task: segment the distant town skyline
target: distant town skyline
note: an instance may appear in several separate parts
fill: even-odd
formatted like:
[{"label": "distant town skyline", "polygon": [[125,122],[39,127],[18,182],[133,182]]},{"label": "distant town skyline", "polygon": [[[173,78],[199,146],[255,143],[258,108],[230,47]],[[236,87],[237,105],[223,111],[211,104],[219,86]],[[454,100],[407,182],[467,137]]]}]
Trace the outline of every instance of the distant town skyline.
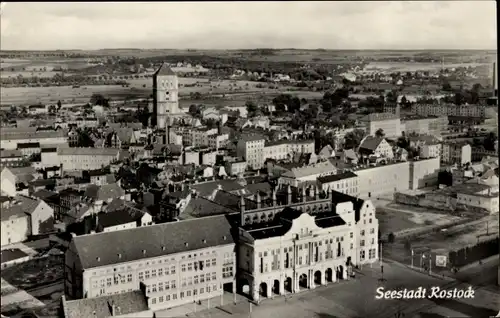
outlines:
[{"label": "distant town skyline", "polygon": [[410,2],[405,1],[383,2],[304,2],[194,2],[124,3],[114,2],[92,3],[3,3],[1,16],[0,50],[64,50],[79,49],[88,50],[122,48],[163,49],[232,49],[277,48],[350,50],[410,50],[465,49],[497,50],[496,5],[495,1],[428,1]]}]

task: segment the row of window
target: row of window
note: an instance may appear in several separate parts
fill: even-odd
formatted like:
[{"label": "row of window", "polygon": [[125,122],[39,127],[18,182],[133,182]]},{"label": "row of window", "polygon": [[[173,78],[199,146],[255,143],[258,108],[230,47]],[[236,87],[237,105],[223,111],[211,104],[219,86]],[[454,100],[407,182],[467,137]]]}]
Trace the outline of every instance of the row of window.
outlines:
[{"label": "row of window", "polygon": [[201,261],[186,263],[188,264],[182,264],[181,267],[181,271],[183,272],[195,270],[203,270],[205,266],[207,268],[211,266],[215,267],[217,263],[217,258],[212,258],[214,259],[201,260]]},{"label": "row of window", "polygon": [[217,279],[217,275],[215,271],[211,273],[196,275],[192,276],[194,277],[183,278],[181,282],[182,287],[199,284],[199,283],[203,283],[206,281],[208,282],[212,280],[212,281],[216,281]]},{"label": "row of window", "polygon": [[176,270],[175,265],[173,265],[163,268],[159,268],[150,270],[146,270],[143,272],[139,272],[139,281],[142,281],[157,277],[158,276],[160,277],[166,275],[164,276],[172,275],[176,273]]},{"label": "row of window", "polygon": [[[374,248],[369,250],[369,259],[375,259],[376,257],[376,249]],[[365,250],[361,250],[360,253],[360,260],[364,260],[365,258]]]},{"label": "row of window", "polygon": [[[199,290],[197,289],[185,291],[179,293],[179,298],[182,299],[186,297],[195,297],[199,294],[201,295],[205,293],[209,293],[217,290],[217,285],[215,284],[212,286],[208,286],[200,288]],[[170,294],[162,296],[156,297],[151,298],[151,303],[154,305],[158,303],[161,303],[172,300],[177,300],[178,296],[177,292],[176,294]]]},{"label": "row of window", "polygon": [[[131,273],[126,275],[124,274],[120,274],[116,273],[113,277],[107,277],[105,280],[104,278],[100,279],[100,287],[105,287],[105,286],[109,287],[113,285],[117,285],[122,284],[129,283],[133,281],[133,277]],[[92,285],[94,289],[98,287],[98,280],[96,279],[92,281]]]}]

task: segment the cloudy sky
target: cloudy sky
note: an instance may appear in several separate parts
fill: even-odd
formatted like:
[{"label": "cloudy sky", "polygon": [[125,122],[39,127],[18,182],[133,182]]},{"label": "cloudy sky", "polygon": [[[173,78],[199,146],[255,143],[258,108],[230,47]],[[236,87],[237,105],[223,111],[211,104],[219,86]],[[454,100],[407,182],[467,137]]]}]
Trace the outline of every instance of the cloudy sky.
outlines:
[{"label": "cloudy sky", "polygon": [[189,48],[212,49],[261,48],[389,49],[496,49],[496,6],[494,1],[436,1],[408,2],[404,1],[384,2],[229,2],[125,3],[114,2],[94,3],[8,3],[2,7],[1,19],[0,48],[4,50],[29,49],[49,50],[54,49],[146,48]]}]

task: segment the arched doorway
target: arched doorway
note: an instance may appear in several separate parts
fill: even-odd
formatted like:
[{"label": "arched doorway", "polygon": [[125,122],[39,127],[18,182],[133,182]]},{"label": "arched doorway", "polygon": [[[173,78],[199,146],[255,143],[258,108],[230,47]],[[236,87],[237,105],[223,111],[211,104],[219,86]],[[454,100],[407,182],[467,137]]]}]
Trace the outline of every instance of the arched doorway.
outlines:
[{"label": "arched doorway", "polygon": [[302,288],[308,288],[307,278],[308,280],[308,278],[306,274],[302,274],[301,276],[300,274],[299,281],[299,286]]},{"label": "arched doorway", "polygon": [[321,271],[316,271],[314,274],[314,283],[317,285],[321,285]]},{"label": "arched doorway", "polygon": [[250,285],[247,279],[240,279],[239,282],[239,292],[244,295],[248,297],[251,297],[250,289]]},{"label": "arched doorway", "polygon": [[274,280],[273,288],[272,289],[273,293],[279,295],[280,293],[280,281],[278,280]]},{"label": "arched doorway", "polygon": [[340,265],[339,267],[338,265],[337,272],[337,279],[344,279],[344,270],[342,265]]},{"label": "arched doorway", "polygon": [[285,290],[291,293],[292,291],[292,279],[291,277],[287,277],[285,280],[284,287]]},{"label": "arched doorway", "polygon": [[259,292],[260,295],[264,297],[268,297],[267,290],[267,284],[264,282],[263,281],[260,285]]},{"label": "arched doorway", "polygon": [[333,270],[330,268],[328,268],[325,273],[325,277],[327,282],[332,282],[333,280]]}]

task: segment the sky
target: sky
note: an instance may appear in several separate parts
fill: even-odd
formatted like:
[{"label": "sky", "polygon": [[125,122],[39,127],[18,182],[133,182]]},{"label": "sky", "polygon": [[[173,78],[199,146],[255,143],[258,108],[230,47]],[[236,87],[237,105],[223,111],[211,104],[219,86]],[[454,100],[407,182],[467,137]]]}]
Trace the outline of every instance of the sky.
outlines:
[{"label": "sky", "polygon": [[3,3],[1,15],[0,50],[53,50],[121,48],[164,49],[241,49],[264,48],[339,49],[497,49],[496,1],[476,1],[432,1],[320,2],[308,1],[286,2],[126,2],[88,2],[84,3],[18,2]]}]

